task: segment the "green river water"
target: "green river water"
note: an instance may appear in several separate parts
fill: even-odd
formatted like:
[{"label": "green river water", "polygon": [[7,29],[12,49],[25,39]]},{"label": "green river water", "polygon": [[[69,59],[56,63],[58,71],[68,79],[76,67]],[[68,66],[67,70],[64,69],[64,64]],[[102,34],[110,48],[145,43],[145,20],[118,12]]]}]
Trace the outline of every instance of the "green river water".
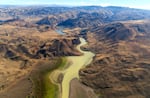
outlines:
[{"label": "green river water", "polygon": [[77,50],[81,52],[82,53],[84,54],[80,56],[67,56],[66,59],[67,57],[67,62],[69,62],[69,65],[67,65],[68,67],[64,70],[55,70],[51,75],[51,77],[50,77],[53,82],[57,81],[59,75],[62,74],[63,74],[63,78],[61,86],[61,92],[60,97],[63,98],[69,98],[70,88],[70,84],[71,80],[75,78],[79,78],[79,70],[84,67],[91,63],[95,54],[93,54],[93,53],[89,51],[85,51],[81,50],[81,46],[86,45],[87,43],[85,39],[84,38],[80,38],[80,42],[82,42],[77,46]]}]

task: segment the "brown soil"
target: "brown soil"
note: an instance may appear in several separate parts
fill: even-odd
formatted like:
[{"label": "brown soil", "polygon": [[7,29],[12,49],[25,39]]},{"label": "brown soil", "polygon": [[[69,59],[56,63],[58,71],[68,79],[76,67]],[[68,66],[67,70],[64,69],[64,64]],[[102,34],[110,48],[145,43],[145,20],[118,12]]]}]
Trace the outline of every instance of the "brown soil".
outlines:
[{"label": "brown soil", "polygon": [[6,89],[8,90],[0,93],[0,98],[26,98],[26,96],[28,96],[32,91],[32,85],[31,81],[30,81],[28,76],[26,76],[24,77],[18,81],[12,84],[15,84],[8,89]]},{"label": "brown soil", "polygon": [[78,79],[73,79],[70,83],[70,94],[69,98],[97,98],[93,90],[90,88],[80,83]]}]

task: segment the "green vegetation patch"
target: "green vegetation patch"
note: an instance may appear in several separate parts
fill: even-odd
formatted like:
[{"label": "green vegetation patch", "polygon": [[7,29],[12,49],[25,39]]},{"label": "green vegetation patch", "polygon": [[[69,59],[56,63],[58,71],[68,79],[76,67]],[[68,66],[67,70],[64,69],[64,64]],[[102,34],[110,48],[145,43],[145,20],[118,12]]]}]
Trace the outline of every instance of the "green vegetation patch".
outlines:
[{"label": "green vegetation patch", "polygon": [[59,92],[60,94],[59,89],[57,85],[52,83],[50,80],[50,74],[51,74],[53,70],[57,69],[61,69],[65,66],[67,61],[66,58],[58,58],[53,60],[47,61],[41,61],[36,65],[36,69],[32,71],[34,72],[31,73],[30,81],[31,80],[34,86],[33,90],[35,90],[31,93],[32,97],[33,98],[58,98]]}]

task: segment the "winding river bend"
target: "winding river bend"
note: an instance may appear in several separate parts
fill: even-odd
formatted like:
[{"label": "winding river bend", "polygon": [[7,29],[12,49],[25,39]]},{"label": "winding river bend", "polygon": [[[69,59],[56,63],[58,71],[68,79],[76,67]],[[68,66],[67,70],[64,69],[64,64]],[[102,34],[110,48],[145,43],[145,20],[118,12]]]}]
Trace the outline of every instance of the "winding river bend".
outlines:
[{"label": "winding river bend", "polygon": [[[51,80],[57,80],[58,77],[61,72],[63,74],[63,78],[61,86],[61,98],[69,98],[70,88],[70,84],[71,80],[73,80],[75,78],[79,78],[79,70],[85,66],[91,63],[95,54],[93,54],[93,53],[89,51],[85,51],[81,50],[81,46],[86,45],[87,43],[85,39],[84,38],[80,38],[80,42],[82,42],[77,46],[77,50],[81,52],[82,53],[84,54],[80,56],[67,56],[66,59],[67,57],[67,62],[69,62],[69,63],[68,67],[64,70],[55,70],[53,73],[51,78],[54,78]],[[58,33],[60,34],[60,29]],[[63,33],[61,29],[62,35]]]},{"label": "winding river bend", "polygon": [[69,94],[70,90],[69,87],[70,89],[70,81],[75,78],[79,78],[79,70],[83,67],[89,64],[93,60],[94,54],[92,52],[88,51],[84,51],[80,49],[80,47],[88,43],[84,40],[86,39],[80,38],[80,42],[81,42],[77,47],[78,50],[82,53],[84,54],[81,56],[68,56],[67,59],[70,63],[71,61],[71,63],[67,69],[66,70],[65,69],[63,73],[64,75],[63,80],[61,86],[62,84],[62,98],[69,98]]}]

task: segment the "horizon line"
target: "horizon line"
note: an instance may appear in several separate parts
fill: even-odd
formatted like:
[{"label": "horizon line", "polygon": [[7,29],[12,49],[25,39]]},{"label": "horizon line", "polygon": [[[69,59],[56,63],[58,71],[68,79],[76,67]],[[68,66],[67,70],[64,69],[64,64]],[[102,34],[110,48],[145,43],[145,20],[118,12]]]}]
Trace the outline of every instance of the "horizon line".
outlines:
[{"label": "horizon line", "polygon": [[0,4],[0,8],[2,6],[21,6],[19,7],[23,6],[21,7],[32,6],[46,6],[59,7],[79,7],[90,6],[94,6],[99,7],[97,6],[102,7],[121,7],[126,8],[137,9],[146,10],[150,10],[150,9],[140,8],[133,7],[125,6],[111,5],[105,5],[107,6],[99,5],[93,5],[95,4],[91,5],[93,4],[90,5],[86,4],[88,5],[84,5],[80,4],[82,5],[78,5],[64,4]]}]

